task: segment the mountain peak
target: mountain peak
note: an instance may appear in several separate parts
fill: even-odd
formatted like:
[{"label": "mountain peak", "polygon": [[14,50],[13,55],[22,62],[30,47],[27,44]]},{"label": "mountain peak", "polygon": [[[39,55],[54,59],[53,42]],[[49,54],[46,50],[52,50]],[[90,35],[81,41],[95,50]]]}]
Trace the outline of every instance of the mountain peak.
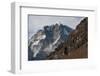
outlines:
[{"label": "mountain peak", "polygon": [[[33,53],[33,56],[31,56],[35,59],[37,59],[37,55],[38,56],[41,54],[43,57],[44,60],[44,55],[47,57],[51,52],[55,51],[55,48],[58,47],[59,44],[63,42],[65,41],[63,40],[66,40],[69,34],[69,33],[73,30],[66,25],[61,24],[61,22],[58,23],[60,24],[56,23],[52,25],[48,25],[44,26],[44,28],[37,31],[35,35],[34,33],[34,36],[32,38],[30,43],[31,43],[29,46],[30,51]],[[44,53],[45,51],[45,55]]]},{"label": "mountain peak", "polygon": [[55,49],[57,51],[52,52],[48,57],[48,59],[62,59],[67,58],[65,59],[79,58],[87,58],[88,56],[88,46],[87,48],[88,44],[88,18],[87,17],[85,18],[77,25],[76,29],[71,32],[68,37],[67,40],[66,40],[62,43]]}]

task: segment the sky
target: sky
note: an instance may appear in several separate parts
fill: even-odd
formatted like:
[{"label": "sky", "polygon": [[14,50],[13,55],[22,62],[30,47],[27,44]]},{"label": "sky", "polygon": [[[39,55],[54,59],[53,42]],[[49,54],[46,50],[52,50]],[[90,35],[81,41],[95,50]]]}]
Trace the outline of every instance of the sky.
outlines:
[{"label": "sky", "polygon": [[80,21],[84,19],[84,17],[74,16],[50,16],[36,15],[28,15],[28,31],[29,37],[27,38],[29,38],[33,35],[40,29],[41,29],[46,25],[50,26],[50,25],[54,24],[59,23],[66,25],[74,29],[76,28],[76,27],[80,22]]}]

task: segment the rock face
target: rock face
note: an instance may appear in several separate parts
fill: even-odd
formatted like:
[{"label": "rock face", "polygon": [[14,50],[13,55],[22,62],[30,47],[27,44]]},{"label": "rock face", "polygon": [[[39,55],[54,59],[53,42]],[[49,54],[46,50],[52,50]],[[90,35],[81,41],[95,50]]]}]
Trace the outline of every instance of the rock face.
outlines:
[{"label": "rock face", "polygon": [[55,49],[55,51],[51,53],[48,57],[48,59],[62,59],[66,58],[64,59],[69,58],[67,59],[74,58],[87,58],[88,56],[88,49],[87,51],[88,47],[87,48],[88,44],[88,18],[87,17],[83,19],[80,23],[80,24],[77,25],[76,29],[71,32],[67,39],[68,40],[64,40],[66,41],[62,43]]},{"label": "rock face", "polygon": [[60,45],[62,43],[64,43],[67,39],[67,38],[71,31],[72,33],[73,29],[72,29],[67,26],[62,24],[57,24],[56,22],[56,24],[48,26],[44,26],[44,28],[40,30],[38,30],[36,34],[33,35],[29,41],[28,50],[28,60],[42,60],[47,59],[47,58],[50,53],[55,51],[55,48],[57,48],[59,44]]}]

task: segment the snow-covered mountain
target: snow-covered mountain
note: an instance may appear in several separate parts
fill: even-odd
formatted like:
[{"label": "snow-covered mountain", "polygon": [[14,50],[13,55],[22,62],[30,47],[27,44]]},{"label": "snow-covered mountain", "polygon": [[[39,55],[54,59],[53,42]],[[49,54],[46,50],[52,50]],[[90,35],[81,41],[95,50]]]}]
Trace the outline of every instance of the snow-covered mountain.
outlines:
[{"label": "snow-covered mountain", "polygon": [[28,60],[39,60],[46,59],[46,58],[50,53],[55,51],[55,48],[57,48],[59,44],[63,43],[67,38],[69,34],[72,30],[72,29],[67,26],[62,24],[57,24],[56,22],[56,24],[48,26],[44,26],[44,28],[37,31],[37,33],[33,35],[29,41],[28,46]]},{"label": "snow-covered mountain", "polygon": [[67,39],[64,43],[62,43],[56,48],[54,52],[50,53],[50,54],[47,59],[51,60],[49,59],[53,60],[51,59],[69,59],[84,58],[88,58],[88,17],[86,17],[76,26],[76,30],[75,28],[69,35]]}]

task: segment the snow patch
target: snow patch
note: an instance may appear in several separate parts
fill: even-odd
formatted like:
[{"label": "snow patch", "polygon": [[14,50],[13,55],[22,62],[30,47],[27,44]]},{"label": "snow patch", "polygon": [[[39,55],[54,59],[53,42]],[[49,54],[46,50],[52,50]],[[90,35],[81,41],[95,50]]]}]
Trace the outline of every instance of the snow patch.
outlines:
[{"label": "snow patch", "polygon": [[41,40],[46,38],[46,35],[41,35],[36,38],[39,40]]},{"label": "snow patch", "polygon": [[41,40],[46,38],[46,35],[41,35],[36,38],[38,40],[36,41],[34,40],[31,46],[31,49],[33,53],[33,57],[36,57],[39,52],[41,48],[40,44],[39,44]]},{"label": "snow patch", "polygon": [[34,41],[32,45],[32,46],[37,45],[39,44],[40,40],[36,41]]},{"label": "snow patch", "polygon": [[60,36],[53,42],[52,46],[56,44],[60,38]]}]

